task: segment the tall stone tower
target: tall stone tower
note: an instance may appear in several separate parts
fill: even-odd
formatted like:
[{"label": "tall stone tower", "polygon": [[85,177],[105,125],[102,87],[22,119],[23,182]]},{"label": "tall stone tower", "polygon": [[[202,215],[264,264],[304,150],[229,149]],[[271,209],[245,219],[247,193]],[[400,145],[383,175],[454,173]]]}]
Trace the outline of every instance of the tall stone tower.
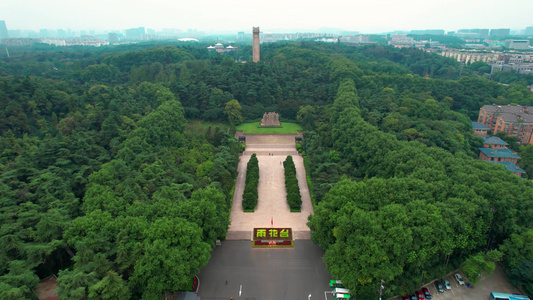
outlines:
[{"label": "tall stone tower", "polygon": [[257,62],[260,61],[260,39],[259,34],[260,32],[259,27],[253,27],[253,62]]}]

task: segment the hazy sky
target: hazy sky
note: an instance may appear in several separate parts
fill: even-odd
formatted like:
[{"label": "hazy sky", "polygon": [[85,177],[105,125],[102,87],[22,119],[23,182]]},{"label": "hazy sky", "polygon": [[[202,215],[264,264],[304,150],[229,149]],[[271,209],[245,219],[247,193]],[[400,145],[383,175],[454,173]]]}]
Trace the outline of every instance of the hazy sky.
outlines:
[{"label": "hazy sky", "polygon": [[28,29],[32,30],[45,29],[123,29],[141,26],[156,29],[169,28],[209,30],[250,31],[252,26],[260,26],[263,32],[280,28],[313,30],[323,27],[331,27],[358,31],[364,33],[375,33],[394,30],[435,29],[456,30],[462,28],[501,28],[522,29],[528,26],[533,26],[533,0],[328,0],[323,1],[309,0],[188,0],[4,0],[0,0],[0,20],[5,20],[8,29]]}]

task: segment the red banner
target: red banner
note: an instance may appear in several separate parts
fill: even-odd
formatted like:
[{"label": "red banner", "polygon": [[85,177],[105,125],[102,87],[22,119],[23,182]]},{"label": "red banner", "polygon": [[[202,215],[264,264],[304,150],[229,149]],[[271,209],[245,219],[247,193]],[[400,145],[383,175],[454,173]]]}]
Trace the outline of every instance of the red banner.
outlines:
[{"label": "red banner", "polygon": [[271,241],[263,240],[257,240],[252,242],[252,247],[259,247],[263,248],[274,247],[294,247],[294,242],[291,240],[278,241],[270,240]]}]

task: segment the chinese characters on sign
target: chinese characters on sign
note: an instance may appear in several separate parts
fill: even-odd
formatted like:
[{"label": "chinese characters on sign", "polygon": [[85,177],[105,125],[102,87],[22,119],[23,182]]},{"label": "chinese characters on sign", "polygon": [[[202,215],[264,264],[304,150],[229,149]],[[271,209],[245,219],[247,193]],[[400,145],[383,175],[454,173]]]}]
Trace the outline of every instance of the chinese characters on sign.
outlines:
[{"label": "chinese characters on sign", "polygon": [[254,234],[252,247],[293,247],[292,232],[292,228],[254,228],[253,234]]},{"label": "chinese characters on sign", "polygon": [[254,228],[254,240],[292,240],[292,228]]}]

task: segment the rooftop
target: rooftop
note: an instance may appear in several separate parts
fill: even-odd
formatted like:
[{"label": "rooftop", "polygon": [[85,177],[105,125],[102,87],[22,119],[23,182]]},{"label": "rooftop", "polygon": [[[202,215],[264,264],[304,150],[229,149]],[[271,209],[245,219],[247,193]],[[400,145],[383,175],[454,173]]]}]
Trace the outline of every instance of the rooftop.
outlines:
[{"label": "rooftop", "polygon": [[518,113],[510,113],[504,112],[500,114],[502,115],[501,116],[506,123],[516,123],[520,122],[525,123],[532,123],[533,121],[533,115],[524,112]]},{"label": "rooftop", "polygon": [[481,123],[477,122],[472,122],[472,125],[473,129],[482,130],[488,130],[491,129],[487,126]]},{"label": "rooftop", "polygon": [[517,106],[506,105],[500,106],[502,105],[498,105],[492,104],[494,105],[485,105],[481,108],[488,112],[492,112],[513,113],[528,113],[529,111],[533,111],[533,107],[531,106],[527,106],[515,105]]},{"label": "rooftop", "polygon": [[479,148],[482,153],[489,157],[493,157],[510,158],[515,158],[520,159],[521,157],[515,153],[508,149],[499,149],[483,148]]},{"label": "rooftop", "polygon": [[493,136],[486,136],[485,139],[484,143],[486,144],[497,145],[508,145],[508,143],[501,139],[501,138]]},{"label": "rooftop", "polygon": [[526,172],[515,164],[511,162],[499,162],[498,164],[504,165],[507,169],[508,170],[515,173],[526,173]]}]

